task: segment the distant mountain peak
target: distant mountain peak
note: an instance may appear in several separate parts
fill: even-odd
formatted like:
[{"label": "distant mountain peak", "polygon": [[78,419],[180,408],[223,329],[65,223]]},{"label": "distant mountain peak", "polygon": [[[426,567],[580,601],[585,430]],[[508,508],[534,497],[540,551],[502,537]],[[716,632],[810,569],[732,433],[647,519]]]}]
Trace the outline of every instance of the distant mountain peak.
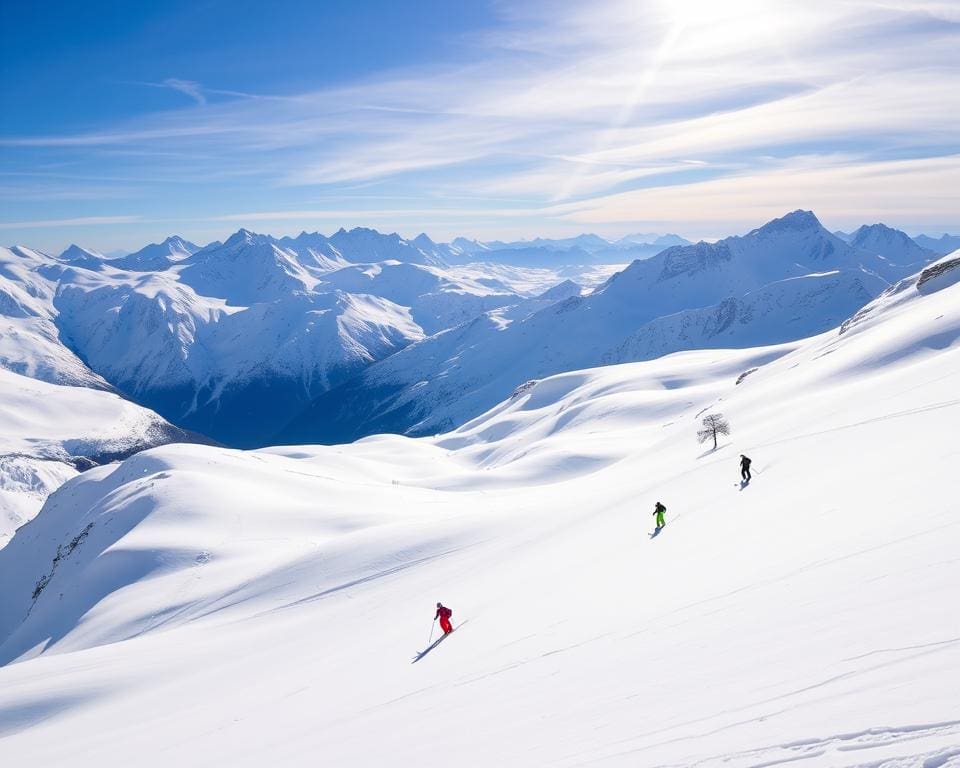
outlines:
[{"label": "distant mountain peak", "polygon": [[812,211],[798,209],[781,217],[772,220],[755,231],[763,231],[768,232],[790,230],[802,230],[814,228],[823,229],[822,225],[816,216]]},{"label": "distant mountain peak", "polygon": [[425,233],[420,233],[411,241],[415,246],[420,247],[435,247],[436,243]]},{"label": "distant mountain peak", "polygon": [[855,244],[859,241],[865,240],[873,236],[881,236],[903,240],[910,240],[909,236],[905,233],[882,223],[874,223],[876,224],[863,225],[854,232],[851,240]]},{"label": "distant mountain peak", "polygon": [[59,259],[67,261],[79,259],[87,259],[91,258],[98,259],[104,259],[103,255],[95,250],[84,248],[76,244],[71,244],[60,254]]},{"label": "distant mountain peak", "polygon": [[190,251],[191,250],[195,250],[199,247],[178,235],[171,235],[164,240],[160,245],[171,246],[180,250]]},{"label": "distant mountain peak", "polygon": [[163,270],[175,263],[183,261],[199,251],[198,246],[177,235],[173,235],[168,237],[160,243],[152,243],[135,252],[109,260],[109,264],[116,268],[133,271],[146,271]]},{"label": "distant mountain peak", "polygon": [[854,233],[850,242],[851,246],[861,250],[882,255],[887,258],[896,259],[906,259],[912,261],[919,261],[928,258],[934,253],[920,245],[904,232],[881,223],[860,226]]},{"label": "distant mountain peak", "polygon": [[256,244],[273,243],[273,238],[268,235],[259,234],[251,231],[245,228],[241,228],[227,239],[223,244],[225,246],[233,246],[243,244]]},{"label": "distant mountain peak", "polygon": [[941,255],[950,253],[960,247],[960,235],[953,235],[945,233],[938,238],[922,234],[912,238],[920,246]]},{"label": "distant mountain peak", "polygon": [[367,263],[383,261],[397,261],[409,263],[440,265],[443,261],[436,252],[437,245],[423,234],[414,241],[407,241],[396,232],[385,234],[371,228],[356,227],[347,232],[343,227],[328,239],[346,259],[355,263]]}]

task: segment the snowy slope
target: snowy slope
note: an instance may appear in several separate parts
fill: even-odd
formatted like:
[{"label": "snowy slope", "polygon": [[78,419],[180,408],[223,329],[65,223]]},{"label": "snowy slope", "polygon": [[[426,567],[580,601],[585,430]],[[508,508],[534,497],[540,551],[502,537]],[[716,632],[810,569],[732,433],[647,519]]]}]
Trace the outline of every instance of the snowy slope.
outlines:
[{"label": "snowy slope", "polygon": [[[740,237],[666,249],[653,258],[634,262],[586,297],[574,297],[506,326],[494,317],[478,318],[468,325],[432,337],[366,369],[358,377],[321,396],[312,407],[277,436],[281,442],[343,441],[382,431],[429,434],[455,427],[492,406],[525,381],[607,362],[646,359],[686,348],[783,342],[825,331],[877,294],[903,271],[882,256],[853,249],[825,230],[811,212],[797,211]],[[737,306],[741,307],[739,322],[725,335],[716,335],[715,328]],[[785,281],[836,272],[837,278]],[[705,324],[706,329],[688,335],[686,326]],[[630,341],[638,335],[649,337],[637,345]],[[681,312],[691,312],[679,318],[666,319]]]},{"label": "snowy slope", "polygon": [[21,247],[6,248],[0,247],[0,368],[52,383],[108,389],[110,384],[91,370],[69,349],[63,344],[55,322],[57,313],[53,303],[62,266],[54,259],[42,253]]},{"label": "snowy slope", "polygon": [[36,515],[47,496],[69,478],[94,464],[126,457],[137,451],[173,441],[193,439],[151,412],[121,398],[115,394],[77,386],[57,386],[0,369],[0,547],[4,546],[17,528]]},{"label": "snowy slope", "polygon": [[[791,345],[736,351],[686,352],[650,362],[568,373],[541,381],[452,434],[432,440],[380,437],[340,447],[274,449],[250,453],[198,447],[167,447],[140,454],[116,468],[97,468],[66,485],[0,555],[0,658],[0,703],[4,756],[15,764],[296,766],[319,759],[330,765],[506,766],[669,765],[736,768],[780,764],[927,768],[954,765],[960,757],[960,717],[956,698],[960,627],[951,607],[960,583],[960,524],[952,470],[958,454],[946,425],[960,418],[960,262],[955,258],[881,296],[844,329]],[[700,416],[721,409],[734,426],[733,441],[707,452],[693,440]],[[460,630],[420,659],[437,599],[451,606]],[[666,530],[650,541],[651,509],[658,498],[668,506]],[[736,481],[738,452],[754,457],[755,480],[744,488]]]}]

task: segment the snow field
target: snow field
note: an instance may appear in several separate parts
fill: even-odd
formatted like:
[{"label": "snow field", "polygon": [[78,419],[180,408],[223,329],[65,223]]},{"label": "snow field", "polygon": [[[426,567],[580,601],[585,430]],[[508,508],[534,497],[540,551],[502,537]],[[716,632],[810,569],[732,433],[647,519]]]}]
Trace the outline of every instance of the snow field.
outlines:
[{"label": "snow field", "polygon": [[[0,557],[0,730],[0,755],[15,765],[306,765],[490,765],[757,766],[791,762],[806,766],[946,766],[960,764],[960,616],[953,610],[960,578],[955,426],[960,423],[960,285],[941,277],[926,294],[912,284],[882,297],[851,327],[790,345],[735,351],[703,351],[551,377],[450,434],[423,441],[383,435],[348,446],[279,448],[247,453],[196,446],[167,446],[86,473],[60,489]],[[734,434],[714,452],[694,442],[700,417],[716,410],[728,416]],[[453,608],[458,631],[421,659],[437,599]],[[61,562],[35,603],[29,594],[55,557],[92,523],[88,533]],[[754,481],[741,488],[737,464],[741,451],[754,459]],[[656,500],[668,506],[666,530],[650,541]]]}]

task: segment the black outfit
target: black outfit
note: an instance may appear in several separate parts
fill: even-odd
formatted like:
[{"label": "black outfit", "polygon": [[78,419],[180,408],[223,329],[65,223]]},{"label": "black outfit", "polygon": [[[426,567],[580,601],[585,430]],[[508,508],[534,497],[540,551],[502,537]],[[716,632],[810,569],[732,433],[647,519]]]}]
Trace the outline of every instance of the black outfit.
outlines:
[{"label": "black outfit", "polygon": [[751,459],[745,456],[742,456],[741,461],[741,473],[742,479],[747,481],[751,480],[751,475],[750,471]]}]

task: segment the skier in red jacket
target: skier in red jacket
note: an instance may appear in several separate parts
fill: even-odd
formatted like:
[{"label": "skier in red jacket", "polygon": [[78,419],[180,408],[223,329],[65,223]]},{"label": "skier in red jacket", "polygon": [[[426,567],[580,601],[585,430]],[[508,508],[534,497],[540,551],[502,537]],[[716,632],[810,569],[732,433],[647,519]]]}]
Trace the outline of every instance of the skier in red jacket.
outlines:
[{"label": "skier in red jacket", "polygon": [[445,635],[451,633],[453,630],[450,620],[452,615],[452,610],[449,608],[442,605],[442,603],[438,602],[434,621],[438,618],[440,619],[440,625]]}]

